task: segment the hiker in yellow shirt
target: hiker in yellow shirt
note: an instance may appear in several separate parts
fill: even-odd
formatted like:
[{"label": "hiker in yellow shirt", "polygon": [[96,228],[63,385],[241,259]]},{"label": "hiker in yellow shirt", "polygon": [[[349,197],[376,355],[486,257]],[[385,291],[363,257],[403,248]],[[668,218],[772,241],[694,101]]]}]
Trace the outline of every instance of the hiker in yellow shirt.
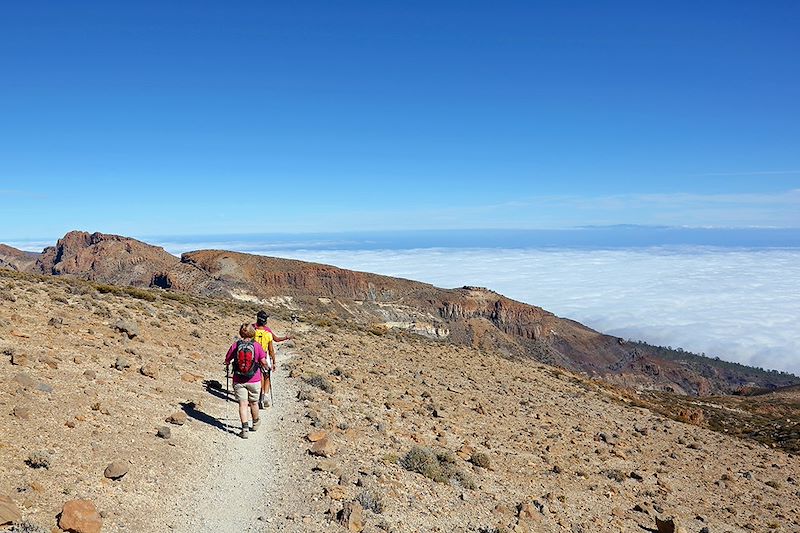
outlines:
[{"label": "hiker in yellow shirt", "polygon": [[260,343],[263,348],[269,355],[269,368],[262,372],[261,389],[261,393],[259,397],[259,408],[269,407],[269,402],[265,402],[265,397],[267,393],[271,392],[271,373],[277,369],[274,342],[280,342],[291,339],[291,336],[280,337],[275,335],[272,331],[266,324],[269,317],[265,311],[262,310],[257,313],[255,328],[255,340]]}]

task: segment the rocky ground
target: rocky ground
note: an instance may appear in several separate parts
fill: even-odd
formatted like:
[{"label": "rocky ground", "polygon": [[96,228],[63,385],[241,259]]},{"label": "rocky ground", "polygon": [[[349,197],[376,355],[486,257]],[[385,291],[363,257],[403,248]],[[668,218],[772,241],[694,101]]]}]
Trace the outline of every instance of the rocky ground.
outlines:
[{"label": "rocky ground", "polygon": [[[275,406],[266,411],[264,426],[245,442],[230,432],[238,424],[233,404],[225,401],[222,358],[240,324],[256,314],[253,305],[200,299],[169,293],[99,286],[60,278],[38,278],[0,270],[0,522],[10,517],[7,528],[18,531],[113,531],[451,531],[456,532],[545,531],[660,531],[656,520],[670,518],[687,532],[800,531],[800,461],[789,453],[701,427],[699,420],[674,421],[610,388],[554,368],[377,328],[364,328],[303,316],[300,323],[276,320],[273,328],[297,337],[283,346]],[[84,518],[69,525],[64,518]]]}]

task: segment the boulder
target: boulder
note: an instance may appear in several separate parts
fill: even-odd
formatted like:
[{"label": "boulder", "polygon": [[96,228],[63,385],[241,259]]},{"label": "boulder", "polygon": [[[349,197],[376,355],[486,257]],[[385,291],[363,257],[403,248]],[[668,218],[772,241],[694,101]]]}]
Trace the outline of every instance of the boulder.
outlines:
[{"label": "boulder", "polygon": [[128,471],[128,463],[124,461],[114,461],[107,466],[104,472],[104,477],[110,479],[114,479],[114,480],[122,478]]},{"label": "boulder", "polygon": [[67,501],[64,505],[58,521],[58,526],[63,530],[75,533],[100,533],[102,526],[102,520],[93,502],[89,500],[81,499]]},{"label": "boulder", "polygon": [[0,495],[0,526],[17,522],[22,521],[22,516],[15,502],[7,495]]}]

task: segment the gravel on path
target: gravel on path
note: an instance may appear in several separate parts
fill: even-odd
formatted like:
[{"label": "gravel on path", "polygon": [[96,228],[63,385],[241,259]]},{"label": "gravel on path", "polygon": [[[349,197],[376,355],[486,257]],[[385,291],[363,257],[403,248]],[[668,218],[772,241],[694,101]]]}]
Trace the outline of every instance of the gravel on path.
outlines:
[{"label": "gravel on path", "polygon": [[[304,437],[302,405],[296,400],[297,392],[295,382],[287,378],[287,371],[280,370],[273,374],[274,405],[261,411],[262,424],[258,431],[250,433],[248,440],[238,437],[240,425],[236,403],[215,398],[210,401],[206,411],[220,423],[199,425],[208,448],[205,464],[197,464],[197,478],[175,502],[177,519],[172,524],[172,530],[180,533],[221,532],[325,531],[331,526],[324,518],[324,501],[319,484],[312,476],[313,460],[308,454]],[[291,357],[291,353],[283,353],[279,359],[284,362]]]}]

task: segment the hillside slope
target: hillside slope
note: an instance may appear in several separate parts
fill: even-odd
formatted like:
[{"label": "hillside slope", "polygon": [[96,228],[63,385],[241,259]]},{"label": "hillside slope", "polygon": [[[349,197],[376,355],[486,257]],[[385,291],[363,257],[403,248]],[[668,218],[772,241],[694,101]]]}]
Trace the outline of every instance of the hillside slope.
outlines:
[{"label": "hillside slope", "polygon": [[[469,532],[654,531],[657,518],[671,517],[688,531],[797,531],[800,526],[800,466],[795,455],[708,429],[698,418],[693,425],[670,420],[631,400],[628,393],[531,360],[510,360],[501,353],[429,340],[403,331],[330,323],[314,313],[297,323],[275,321],[275,331],[294,335],[294,345],[279,348],[282,378],[270,424],[246,442],[231,433],[236,418],[234,406],[223,402],[221,358],[240,322],[251,320],[257,308],[247,303],[134,288],[112,287],[58,277],[38,277],[0,270],[0,438],[0,498],[7,496],[26,522],[51,530],[65,502],[78,498],[90,500],[102,514],[103,532],[184,530],[188,525],[216,523],[208,490],[226,493],[225,473],[242,465],[227,463],[225,457],[255,456],[278,473],[272,493],[253,495],[252,504],[259,511],[236,525],[258,532]],[[129,472],[115,481],[103,476],[111,462],[122,462]],[[163,425],[172,429],[168,440],[156,436]],[[797,419],[797,410],[779,414]],[[164,422],[177,413],[177,425]],[[281,438],[279,446],[264,439]]]},{"label": "hillside slope", "polygon": [[186,253],[179,259],[159,248],[130,238],[96,233],[70,232],[53,247],[47,248],[29,271],[139,287],[157,287],[207,297],[225,297],[280,306],[293,311],[323,313],[331,319],[405,330],[425,336],[486,350],[496,350],[511,358],[526,358],[580,372],[627,386],[697,395],[728,394],[745,385],[768,389],[799,383],[798,378],[741,366],[733,368],[723,362],[682,353],[677,357],[667,357],[660,349],[602,334],[571,320],[560,318],[538,307],[515,301],[484,288],[441,289],[425,283],[338,268],[333,266],[225,251],[207,250]]}]

